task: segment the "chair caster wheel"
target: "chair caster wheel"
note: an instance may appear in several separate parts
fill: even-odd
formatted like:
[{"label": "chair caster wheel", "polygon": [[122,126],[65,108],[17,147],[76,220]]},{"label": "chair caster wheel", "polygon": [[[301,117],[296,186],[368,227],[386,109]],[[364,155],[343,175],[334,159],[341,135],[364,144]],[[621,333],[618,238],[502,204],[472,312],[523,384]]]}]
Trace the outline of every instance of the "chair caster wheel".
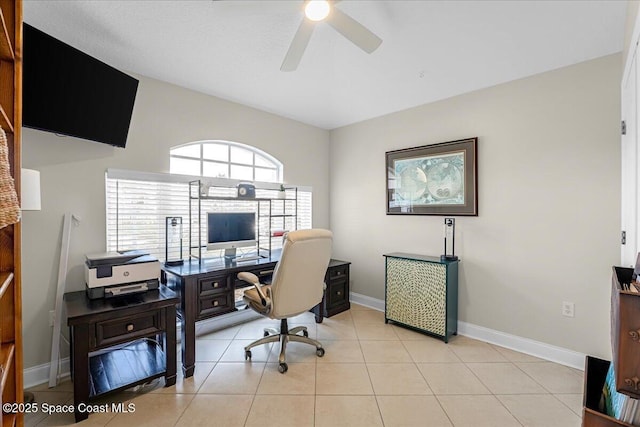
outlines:
[{"label": "chair caster wheel", "polygon": [[316,351],[316,355],[319,357],[323,357],[325,353],[325,352],[324,348],[318,348]]},{"label": "chair caster wheel", "polygon": [[307,330],[303,330],[302,332],[304,337],[307,337],[307,339],[309,335]]},{"label": "chair caster wheel", "polygon": [[250,350],[245,350],[245,360],[250,360],[252,356],[252,354]]},{"label": "chair caster wheel", "polygon": [[285,363],[280,363],[278,369],[279,372],[283,374],[288,371],[288,365]]}]

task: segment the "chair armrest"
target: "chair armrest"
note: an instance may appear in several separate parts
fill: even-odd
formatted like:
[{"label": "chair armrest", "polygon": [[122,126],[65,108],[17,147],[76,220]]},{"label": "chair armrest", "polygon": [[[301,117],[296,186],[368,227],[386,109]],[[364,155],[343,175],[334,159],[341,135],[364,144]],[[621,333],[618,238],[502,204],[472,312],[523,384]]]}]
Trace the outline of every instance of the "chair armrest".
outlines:
[{"label": "chair armrest", "polygon": [[[246,272],[241,272],[237,274],[237,278],[251,284],[253,284],[261,299],[261,303],[266,307],[270,307],[270,302],[264,293],[260,285],[258,276],[252,273]],[[267,302],[269,301],[269,305]]]},{"label": "chair armrest", "polygon": [[259,278],[255,274],[247,272],[242,272],[238,273],[237,278],[251,284],[259,284]]}]

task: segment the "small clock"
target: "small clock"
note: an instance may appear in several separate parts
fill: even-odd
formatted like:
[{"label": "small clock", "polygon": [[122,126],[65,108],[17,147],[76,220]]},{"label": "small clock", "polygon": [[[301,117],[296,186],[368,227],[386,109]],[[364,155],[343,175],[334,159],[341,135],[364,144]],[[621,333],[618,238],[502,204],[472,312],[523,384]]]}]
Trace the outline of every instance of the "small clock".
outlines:
[{"label": "small clock", "polygon": [[247,183],[239,183],[237,187],[237,197],[240,198],[255,198],[255,187],[253,184]]}]

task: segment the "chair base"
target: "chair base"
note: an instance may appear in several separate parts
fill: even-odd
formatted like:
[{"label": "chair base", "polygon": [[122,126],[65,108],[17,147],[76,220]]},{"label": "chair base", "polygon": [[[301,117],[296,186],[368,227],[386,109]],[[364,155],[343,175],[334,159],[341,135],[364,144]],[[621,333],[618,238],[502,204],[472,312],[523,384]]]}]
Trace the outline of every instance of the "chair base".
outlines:
[{"label": "chair base", "polygon": [[[267,343],[280,342],[279,365],[279,371],[282,373],[286,372],[288,368],[285,356],[286,346],[289,341],[299,342],[309,344],[316,347],[316,355],[320,357],[324,356],[325,351],[320,342],[308,337],[307,327],[303,326],[298,326],[289,330],[288,327],[287,319],[281,319],[280,332],[274,328],[264,328],[265,336],[253,342],[245,347],[245,359],[251,359],[251,348]],[[301,331],[303,335],[298,335]]]}]

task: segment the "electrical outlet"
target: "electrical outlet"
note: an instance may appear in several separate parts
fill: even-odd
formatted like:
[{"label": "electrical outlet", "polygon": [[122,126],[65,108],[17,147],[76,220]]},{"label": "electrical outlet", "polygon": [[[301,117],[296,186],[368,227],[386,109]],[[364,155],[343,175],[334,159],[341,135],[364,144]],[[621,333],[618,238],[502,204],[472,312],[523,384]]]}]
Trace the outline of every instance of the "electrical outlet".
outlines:
[{"label": "electrical outlet", "polygon": [[562,315],[568,317],[574,317],[574,312],[575,306],[573,302],[571,302],[563,301],[562,306]]},{"label": "electrical outlet", "polygon": [[54,324],[55,316],[55,312],[56,311],[53,310],[49,311],[49,326],[53,326]]}]

